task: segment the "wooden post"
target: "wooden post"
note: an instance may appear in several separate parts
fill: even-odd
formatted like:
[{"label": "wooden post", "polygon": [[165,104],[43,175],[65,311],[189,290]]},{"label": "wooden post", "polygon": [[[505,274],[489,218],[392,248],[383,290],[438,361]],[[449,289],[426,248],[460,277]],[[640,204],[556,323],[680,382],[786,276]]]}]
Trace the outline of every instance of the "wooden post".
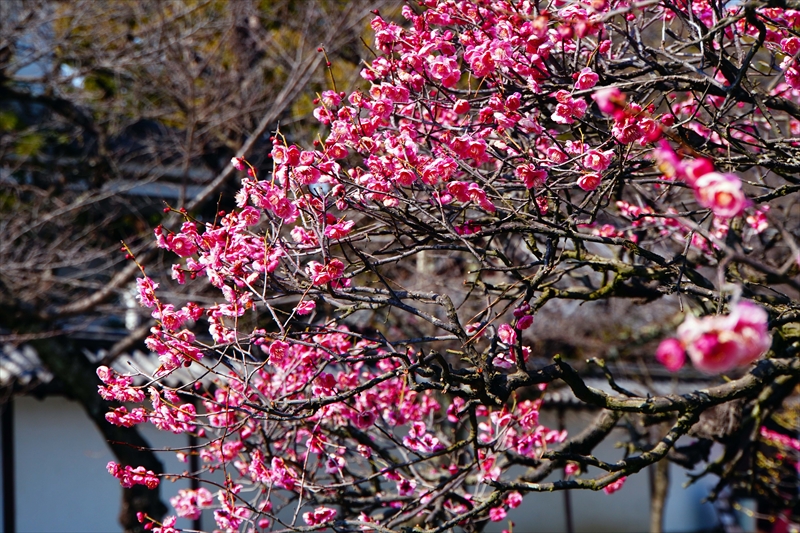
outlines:
[{"label": "wooden post", "polygon": [[3,533],[16,533],[16,522],[14,444],[14,406],[13,399],[10,395],[0,406],[0,444],[2,448],[2,457],[0,457],[0,464],[2,464],[2,485]]}]

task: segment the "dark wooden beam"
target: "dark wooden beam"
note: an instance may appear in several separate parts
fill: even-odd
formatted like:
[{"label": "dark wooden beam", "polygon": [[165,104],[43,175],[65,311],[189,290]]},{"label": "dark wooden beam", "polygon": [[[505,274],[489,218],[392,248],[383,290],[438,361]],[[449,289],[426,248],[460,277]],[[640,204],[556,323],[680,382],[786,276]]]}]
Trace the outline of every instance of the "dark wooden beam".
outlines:
[{"label": "dark wooden beam", "polygon": [[13,397],[9,396],[0,406],[0,443],[2,450],[0,461],[2,468],[2,489],[3,533],[16,533],[15,475],[14,442],[14,408]]}]

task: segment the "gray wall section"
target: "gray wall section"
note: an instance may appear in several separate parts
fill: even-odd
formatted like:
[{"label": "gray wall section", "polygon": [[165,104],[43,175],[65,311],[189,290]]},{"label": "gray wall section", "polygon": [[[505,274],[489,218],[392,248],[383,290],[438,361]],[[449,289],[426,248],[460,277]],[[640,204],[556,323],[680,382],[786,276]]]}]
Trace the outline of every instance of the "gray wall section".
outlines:
[{"label": "gray wall section", "polygon": [[[42,401],[27,397],[15,399],[15,441],[16,445],[17,533],[110,533],[122,530],[118,522],[121,493],[120,483],[106,472],[106,464],[114,459],[98,430],[87,418],[78,404],[59,397],[51,397]],[[145,427],[144,435],[154,447],[186,446],[186,436],[169,434]],[[181,489],[190,487],[187,479],[174,482],[162,481],[161,488],[165,503]],[[176,460],[174,453],[159,454],[168,472],[183,472],[188,466]],[[178,520],[178,527],[189,528],[192,524],[187,520]]]},{"label": "gray wall section", "polygon": [[117,481],[105,472],[105,466],[112,456],[96,429],[75,403],[56,397],[41,401],[28,397],[20,397],[15,400],[16,425],[15,429],[17,506],[17,533],[80,532],[93,533],[121,531],[117,519],[121,490]]},{"label": "gray wall section", "polygon": [[[4,522],[4,512],[3,505],[0,505],[0,533],[5,533]],[[0,483],[0,502],[4,501],[2,498],[4,497],[2,483]],[[3,478],[3,465],[0,460],[0,480],[4,479]],[[2,439],[0,439],[0,457],[2,457],[3,446]],[[2,418],[3,414],[2,409],[0,409],[0,423],[2,423]]]}]

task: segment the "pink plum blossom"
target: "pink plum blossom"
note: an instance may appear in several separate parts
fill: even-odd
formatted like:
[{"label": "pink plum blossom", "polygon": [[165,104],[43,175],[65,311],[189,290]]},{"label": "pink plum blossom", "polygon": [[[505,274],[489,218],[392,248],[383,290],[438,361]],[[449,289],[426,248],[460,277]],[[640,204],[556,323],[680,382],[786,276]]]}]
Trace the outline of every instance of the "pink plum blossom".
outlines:
[{"label": "pink plum blossom", "polygon": [[95,372],[105,386],[98,386],[98,391],[101,397],[107,401],[130,402],[142,402],[145,398],[145,393],[139,388],[133,386],[133,379],[128,376],[124,376],[105,366],[99,366]]},{"label": "pink plum blossom", "polygon": [[661,342],[655,354],[656,360],[665,366],[669,371],[674,372],[680,369],[685,363],[686,354],[683,345],[677,339],[671,338]]},{"label": "pink plum blossom", "polygon": [[138,294],[136,296],[142,306],[150,308],[154,307],[157,303],[157,298],[154,291],[159,287],[159,284],[154,282],[148,277],[136,279]]},{"label": "pink plum blossom", "polygon": [[592,98],[596,103],[601,112],[610,115],[617,116],[624,110],[626,103],[625,95],[616,87],[609,87],[605,88],[601,88],[592,95]]},{"label": "pink plum blossom", "polygon": [[513,328],[508,324],[503,323],[498,328],[498,336],[504,344],[512,346],[516,344],[517,335]]},{"label": "pink plum blossom", "polygon": [[[662,140],[658,148],[653,151],[653,158],[655,159],[657,167],[667,179],[671,179],[675,178],[680,179],[684,179],[686,162],[672,149],[668,142]],[[708,171],[713,171],[713,167],[712,169]]]},{"label": "pink plum blossom", "polygon": [[574,119],[583,117],[587,108],[587,104],[585,100],[581,98],[575,99],[566,90],[560,90],[554,95],[558,103],[554,112],[551,117],[554,122],[561,124],[570,124],[574,123]]},{"label": "pink plum blossom", "polygon": [[641,121],[638,117],[630,116],[623,116],[620,118],[615,120],[612,129],[612,133],[615,139],[622,144],[630,144],[640,139],[645,133],[642,129],[641,125],[642,125]]},{"label": "pink plum blossom", "polygon": [[356,223],[352,220],[348,220],[327,226],[324,233],[326,237],[334,240],[338,240],[343,238],[348,235]]},{"label": "pink plum blossom", "polygon": [[523,499],[522,495],[518,492],[515,491],[508,494],[505,499],[505,503],[509,508],[513,509],[518,507],[522,504]]},{"label": "pink plum blossom", "polygon": [[769,227],[769,222],[767,217],[767,213],[769,210],[769,206],[767,205],[756,210],[753,214],[746,217],[746,222],[753,230],[757,234],[761,233]]},{"label": "pink plum blossom", "polygon": [[589,67],[585,67],[577,74],[577,78],[575,84],[575,88],[579,90],[583,90],[591,88],[595,86],[599,80],[599,76]]},{"label": "pink plum blossom", "polygon": [[143,485],[150,489],[154,489],[158,486],[160,481],[153,471],[147,470],[142,466],[134,468],[128,465],[123,466],[112,461],[107,464],[107,469],[110,474],[120,480],[120,484],[125,488],[130,488],[136,485]]},{"label": "pink plum blossom", "polygon": [[607,169],[609,166],[614,156],[614,152],[611,150],[606,151],[596,150],[592,150],[587,152],[583,159],[583,164],[588,168],[599,172]]},{"label": "pink plum blossom", "polygon": [[532,325],[533,321],[533,315],[524,315],[518,319],[516,325],[517,329],[522,330],[528,329]]},{"label": "pink plum blossom", "polygon": [[402,497],[405,496],[409,496],[413,494],[415,490],[417,483],[413,480],[402,478],[397,483],[398,495]]},{"label": "pink plum blossom", "polygon": [[608,495],[612,494],[622,488],[626,480],[625,476],[622,477],[603,488],[603,491]]},{"label": "pink plum blossom", "polygon": [[505,519],[507,515],[506,510],[502,507],[495,507],[490,509],[489,514],[490,520],[494,522],[499,522]]},{"label": "pink plum blossom", "polygon": [[681,165],[677,178],[685,180],[689,185],[694,185],[698,178],[704,175],[714,172],[714,167],[712,162],[705,158],[697,158],[695,159],[685,159],[680,163]]},{"label": "pink plum blossom", "polygon": [[202,509],[211,506],[213,502],[213,498],[211,492],[202,487],[196,490],[181,489],[176,496],[170,499],[170,502],[176,511],[177,516],[192,519],[198,519],[202,514]]},{"label": "pink plum blossom", "polygon": [[515,175],[522,180],[526,188],[531,189],[537,187],[541,187],[546,181],[548,176],[547,171],[541,169],[537,169],[533,166],[528,164],[519,165],[515,170]]},{"label": "pink plum blossom", "polygon": [[710,172],[699,177],[694,183],[694,187],[698,202],[704,207],[711,209],[715,215],[725,218],[730,218],[740,215],[749,204],[741,188],[741,180],[735,175],[716,172]]},{"label": "pink plum blossom", "polygon": [[458,83],[461,73],[457,62],[453,57],[437,56],[428,60],[428,71],[433,79],[441,82],[446,87],[451,87]]},{"label": "pink plum blossom", "polygon": [[[619,77],[618,87],[597,87],[601,74],[627,59],[625,45],[614,46],[608,13],[622,8],[618,20],[636,21],[642,10],[606,1],[535,3],[421,1],[420,6],[402,5],[397,24],[376,15],[372,22],[376,54],[361,72],[369,86],[348,94],[326,89],[314,102],[313,114],[323,126],[312,149],[287,144],[282,131],[270,138],[273,166],[259,178],[244,158],[233,158],[230,165],[244,172],[234,208],[208,215],[172,209],[172,217],[185,216],[179,230],[172,221],[155,230],[156,245],[180,257],[171,274],[181,285],[197,278],[210,285],[207,306],[167,301],[190,293],[157,292],[158,284],[145,275],[137,281],[136,296],[155,321],[144,344],[160,361],[153,380],[98,368],[102,398],[116,402],[143,402],[147,397],[137,383],[147,383],[151,406],[112,406],[105,415],[108,422],[128,428],[148,421],[160,430],[197,435],[201,445],[181,456],[197,453],[204,471],[222,473],[214,516],[221,532],[270,527],[271,498],[301,500],[305,529],[322,530],[339,517],[336,510],[310,502],[338,502],[342,520],[354,519],[348,494],[376,487],[361,522],[408,516],[412,505],[439,508],[448,520],[484,504],[489,493],[472,483],[514,479],[512,464],[540,465],[567,434],[540,424],[541,393],[552,375],[531,360],[529,370],[515,367],[531,358],[532,347],[523,345],[539,308],[553,299],[579,297],[569,263],[593,265],[610,280],[617,261],[637,267],[617,288],[630,292],[641,279],[655,290],[682,267],[711,272],[725,255],[718,242],[735,236],[745,250],[769,236],[766,201],[750,210],[738,176],[716,172],[717,161],[741,162],[743,150],[762,151],[778,136],[751,103],[719,95],[718,85],[702,97],[690,90],[663,95]],[[687,317],[674,336],[659,344],[654,358],[673,372],[689,361],[702,372],[717,373],[756,362],[771,347],[767,311],[749,302],[731,303],[728,316]],[[800,17],[795,14],[770,26],[762,52],[787,54],[769,103],[798,99],[800,39],[790,34]],[[428,248],[458,260],[434,262],[448,283],[433,283],[403,261]],[[211,504],[211,492],[182,490],[171,501],[179,517],[195,519]],[[156,486],[161,478],[152,471],[109,463],[109,471],[125,486]],[[521,493],[509,491],[473,519],[501,521],[524,501]],[[744,105],[724,133],[708,115],[725,102]],[[465,271],[477,275],[455,304],[458,317],[449,312],[445,295]],[[172,390],[165,375],[181,367],[203,380]],[[611,167],[624,171],[609,197],[577,191],[598,191]],[[742,21],[717,33],[724,43],[730,34],[755,36],[754,29]],[[717,16],[703,2],[690,12],[710,28]],[[462,476],[444,492],[434,488],[447,476]],[[153,530],[174,533],[175,516]],[[669,24],[677,25],[676,14],[655,6]],[[568,461],[563,474],[577,476],[581,466]],[[795,139],[800,133],[800,120],[785,124]],[[708,296],[684,285],[685,299]],[[623,486],[623,477],[604,488],[609,495]],[[717,69],[712,84],[731,86]],[[581,241],[591,241],[578,258],[564,252],[578,251]],[[781,175],[769,175],[765,190],[780,182]],[[474,430],[476,442],[462,447],[464,436]],[[745,230],[729,219],[746,214]],[[667,263],[653,265],[652,247]],[[202,404],[187,403],[189,392],[202,398]],[[482,357],[458,357],[467,348]],[[445,285],[432,293],[422,285]]]},{"label": "pink plum blossom", "polygon": [[320,506],[313,511],[304,513],[303,516],[304,521],[310,526],[314,526],[328,522],[334,519],[337,513],[335,509]]},{"label": "pink plum blossom", "polygon": [[127,409],[124,405],[106,414],[105,417],[107,421],[115,425],[125,427],[131,427],[137,424],[143,423],[147,419],[146,412],[143,408],[135,408],[128,414]]},{"label": "pink plum blossom", "polygon": [[453,111],[458,114],[465,114],[470,110],[470,106],[469,102],[463,99],[458,99],[453,105]]},{"label": "pink plum blossom", "polygon": [[296,306],[295,310],[297,314],[302,316],[310,314],[316,307],[316,303],[312,300],[306,300],[301,302]]},{"label": "pink plum blossom", "polygon": [[333,259],[325,265],[323,265],[315,261],[308,262],[307,271],[314,285],[322,285],[335,280],[341,277],[344,269],[344,264],[338,259]]},{"label": "pink plum blossom", "polygon": [[[166,516],[160,526],[156,526],[151,529],[152,533],[179,533],[180,530],[174,527],[177,521],[177,516]],[[144,529],[150,529],[146,526],[151,524],[147,524]]]},{"label": "pink plum blossom", "polygon": [[564,468],[564,476],[572,476],[580,473],[580,464],[573,462],[567,462]]},{"label": "pink plum blossom", "polygon": [[734,305],[729,315],[707,316],[699,319],[690,314],[677,331],[677,339],[668,339],[661,344],[657,353],[657,358],[670,369],[679,367],[681,349],[685,350],[695,367],[700,370],[709,374],[725,372],[737,366],[746,366],[761,357],[771,347],[771,336],[768,329],[768,315],[762,308],[750,302],[743,301]]},{"label": "pink plum blossom", "polygon": [[585,191],[592,191],[596,189],[599,185],[601,181],[601,176],[596,173],[589,173],[581,176],[578,180],[578,186]]}]

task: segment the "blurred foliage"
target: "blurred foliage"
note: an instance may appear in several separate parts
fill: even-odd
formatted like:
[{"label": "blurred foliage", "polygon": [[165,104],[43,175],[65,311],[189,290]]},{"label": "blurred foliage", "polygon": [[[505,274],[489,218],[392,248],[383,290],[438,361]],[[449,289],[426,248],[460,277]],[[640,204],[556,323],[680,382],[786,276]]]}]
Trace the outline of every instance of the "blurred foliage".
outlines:
[{"label": "blurred foliage", "polygon": [[[125,0],[60,2],[9,0],[5,7],[9,20],[0,30],[4,42],[14,43],[0,55],[0,160],[2,176],[12,187],[3,206],[15,210],[16,231],[7,225],[5,239],[0,239],[0,263],[21,266],[6,272],[10,286],[26,287],[24,301],[65,302],[79,296],[72,281],[50,295],[36,294],[37,272],[51,261],[41,256],[36,269],[26,268],[24,256],[31,247],[65,246],[64,227],[85,238],[71,250],[63,249],[55,255],[69,254],[78,262],[77,250],[95,249],[92,260],[124,239],[135,246],[146,240],[163,217],[164,200],[173,205],[188,201],[188,195],[221,172],[266,114],[277,113],[263,136],[257,137],[251,158],[263,174],[269,171],[269,133],[278,129],[288,138],[311,145],[321,127],[311,114],[316,96],[331,85],[331,71],[343,91],[360,81],[361,33],[369,27],[365,17],[373,4],[326,0],[313,1]],[[170,183],[170,189],[138,189],[138,194],[112,194],[113,190],[126,191],[138,183]],[[316,48],[325,41],[331,70]],[[115,257],[101,279],[111,275],[120,261]],[[203,216],[212,217],[218,206],[211,200]],[[282,101],[278,101],[287,85],[291,88]]]}]

